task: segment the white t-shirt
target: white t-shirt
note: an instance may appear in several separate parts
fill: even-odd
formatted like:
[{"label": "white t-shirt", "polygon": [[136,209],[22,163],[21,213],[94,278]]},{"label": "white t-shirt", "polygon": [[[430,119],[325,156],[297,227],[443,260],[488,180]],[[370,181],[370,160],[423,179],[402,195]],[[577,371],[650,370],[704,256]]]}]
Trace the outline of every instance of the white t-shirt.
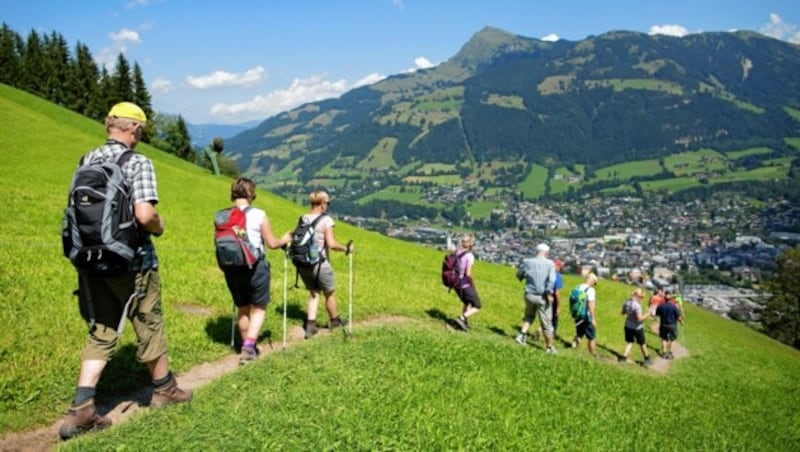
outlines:
[{"label": "white t-shirt", "polygon": [[316,244],[320,250],[321,254],[326,260],[328,259],[327,248],[325,245],[325,239],[324,232],[329,228],[334,227],[335,224],[333,219],[330,215],[324,214],[307,214],[303,215],[303,222],[308,223],[313,222],[320,215],[325,215],[325,217],[319,220],[315,226],[315,233],[314,238]]},{"label": "white t-shirt", "polygon": [[[255,207],[250,206],[246,212],[246,225],[248,241],[255,247],[261,251],[263,256],[265,253],[263,241],[261,233],[261,225],[267,217],[265,211]],[[245,208],[240,207],[243,211]]]}]

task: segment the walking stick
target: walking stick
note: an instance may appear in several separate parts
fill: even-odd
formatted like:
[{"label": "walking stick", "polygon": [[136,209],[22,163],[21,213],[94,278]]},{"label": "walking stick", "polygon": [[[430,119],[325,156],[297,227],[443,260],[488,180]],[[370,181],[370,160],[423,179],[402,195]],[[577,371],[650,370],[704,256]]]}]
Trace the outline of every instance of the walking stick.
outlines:
[{"label": "walking stick", "polygon": [[[348,318],[349,319],[348,326],[348,333],[352,334],[353,316],[352,312],[353,306],[353,254],[352,250],[349,254],[349,295]],[[350,250],[352,246],[353,241],[351,239],[347,246],[348,250]]]},{"label": "walking stick", "polygon": [[236,306],[234,302],[233,304],[232,316],[231,325],[231,338],[230,345],[233,349],[234,347],[234,329],[236,317]]},{"label": "walking stick", "polygon": [[288,274],[288,269],[287,271],[288,263],[288,249],[286,249],[284,253],[283,268],[283,350],[287,349],[286,348],[287,334],[287,296]]}]

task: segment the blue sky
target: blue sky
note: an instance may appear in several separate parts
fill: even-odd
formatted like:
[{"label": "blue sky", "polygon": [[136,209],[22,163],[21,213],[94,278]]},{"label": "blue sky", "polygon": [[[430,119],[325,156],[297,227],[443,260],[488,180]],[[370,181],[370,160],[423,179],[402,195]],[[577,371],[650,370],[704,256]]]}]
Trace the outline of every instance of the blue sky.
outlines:
[{"label": "blue sky", "polygon": [[56,31],[65,37],[72,48],[79,41],[89,46],[98,63],[112,66],[119,51],[141,65],[156,111],[179,114],[192,123],[232,124],[263,119],[307,102],[336,97],[353,88],[392,75],[441,63],[454,55],[477,31],[489,25],[523,36],[541,39],[565,39],[575,41],[612,30],[622,30],[679,35],[709,31],[751,30],[800,45],[800,0],[723,1],[719,0],[562,0],[558,1],[516,0],[471,1],[403,0],[278,1],[264,0],[195,1],[179,0],[86,0],[78,1],[0,0],[0,19],[25,38],[31,30],[46,33]]}]

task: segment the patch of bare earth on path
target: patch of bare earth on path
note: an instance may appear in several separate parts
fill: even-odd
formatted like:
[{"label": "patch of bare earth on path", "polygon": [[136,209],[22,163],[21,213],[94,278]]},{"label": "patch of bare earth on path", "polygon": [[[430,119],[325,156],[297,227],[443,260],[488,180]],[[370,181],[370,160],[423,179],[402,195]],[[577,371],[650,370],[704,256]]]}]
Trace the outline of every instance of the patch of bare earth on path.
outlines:
[{"label": "patch of bare earth on path", "polygon": [[[6,434],[0,442],[0,452],[36,452],[54,449],[61,442],[58,432],[63,419],[59,419],[51,425],[33,430]],[[194,390],[240,368],[238,355],[232,354],[214,361],[203,363],[176,377],[182,389]],[[134,413],[148,407],[152,391],[150,386],[139,389],[135,393],[113,398],[98,405],[98,411],[110,418],[115,425],[124,422]],[[401,316],[381,315],[355,323],[353,328],[376,326],[384,324],[413,321],[413,319]],[[283,349],[283,341],[281,337],[280,340],[260,345],[261,359]],[[304,330],[299,326],[292,326],[287,332],[287,346],[304,340]],[[321,328],[318,335],[323,336],[332,334],[327,328]],[[349,330],[349,326],[344,326],[344,330]]]},{"label": "patch of bare earth on path", "polygon": [[[655,353],[651,351],[651,357],[653,360],[653,364],[649,367],[653,370],[660,373],[665,373],[669,371],[674,360],[690,357],[689,351],[679,342],[676,341],[672,343],[672,351],[674,358],[672,359],[666,359],[659,356]],[[658,323],[655,323],[651,326],[651,330],[658,333]],[[659,347],[660,345],[660,337],[659,339]]]}]

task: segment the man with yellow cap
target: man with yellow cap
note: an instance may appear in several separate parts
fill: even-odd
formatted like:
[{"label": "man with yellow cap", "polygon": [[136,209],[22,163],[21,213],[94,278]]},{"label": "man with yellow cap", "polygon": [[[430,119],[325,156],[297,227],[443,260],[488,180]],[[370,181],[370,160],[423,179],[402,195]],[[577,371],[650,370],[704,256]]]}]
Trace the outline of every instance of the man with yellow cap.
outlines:
[{"label": "man with yellow cap", "polygon": [[122,325],[125,315],[129,319],[138,338],[137,359],[148,367],[154,385],[150,406],[162,406],[169,403],[190,401],[192,394],[178,387],[177,381],[169,369],[167,343],[161,306],[161,287],[157,258],[151,237],[157,237],[164,233],[164,223],[156,208],[159,199],[156,188],[156,178],[152,161],[139,153],[131,152],[140,141],[147,119],[143,110],[132,102],[121,102],[112,107],[105,120],[107,139],[106,143],[81,157],[81,164],[92,164],[113,161],[119,165],[124,175],[133,205],[133,212],[141,237],[133,259],[126,271],[114,276],[82,275],[79,279],[79,298],[81,315],[89,322],[88,313],[94,314],[85,345],[75,393],[70,409],[59,430],[60,437],[66,440],[88,431],[102,429],[112,424],[109,418],[98,413],[95,404],[96,387],[103,371],[119,340],[118,325]]}]

